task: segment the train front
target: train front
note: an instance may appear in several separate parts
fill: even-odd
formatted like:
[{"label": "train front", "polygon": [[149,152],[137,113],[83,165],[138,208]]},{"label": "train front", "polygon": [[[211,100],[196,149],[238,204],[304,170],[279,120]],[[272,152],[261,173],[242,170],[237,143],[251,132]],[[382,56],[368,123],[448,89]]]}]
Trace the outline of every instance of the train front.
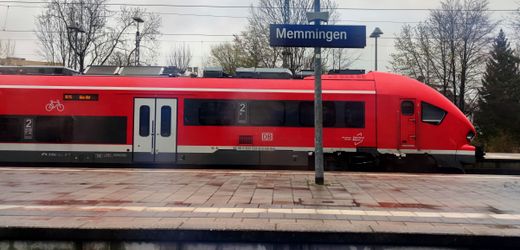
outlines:
[{"label": "train front", "polygon": [[[425,84],[409,78],[393,74],[379,73],[373,73],[376,80],[376,87],[378,95],[378,147],[383,148],[401,155],[415,154],[432,156],[436,161],[439,167],[453,167],[462,169],[463,165],[476,163],[475,148],[471,143],[476,134],[475,128],[465,115],[445,96]],[[388,137],[389,133],[396,136]]]}]

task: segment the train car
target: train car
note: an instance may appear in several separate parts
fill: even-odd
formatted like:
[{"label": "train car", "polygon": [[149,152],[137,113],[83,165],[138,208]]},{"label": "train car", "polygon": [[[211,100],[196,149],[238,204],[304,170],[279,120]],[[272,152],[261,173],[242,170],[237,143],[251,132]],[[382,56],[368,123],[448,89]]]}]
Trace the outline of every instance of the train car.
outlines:
[{"label": "train car", "polygon": [[[0,76],[0,162],[38,162],[152,164],[186,165],[190,164],[213,165],[270,165],[305,166],[312,165],[314,138],[313,94],[314,80],[308,77],[303,80],[180,78],[98,76],[12,76]],[[475,135],[475,129],[465,116],[444,96],[422,83],[402,76],[376,72],[360,75],[323,75],[324,137],[324,150],[328,161],[343,167],[368,161],[376,162],[389,157],[405,158],[411,155],[434,158],[439,166],[456,167],[475,162],[475,148],[469,144]]]}]

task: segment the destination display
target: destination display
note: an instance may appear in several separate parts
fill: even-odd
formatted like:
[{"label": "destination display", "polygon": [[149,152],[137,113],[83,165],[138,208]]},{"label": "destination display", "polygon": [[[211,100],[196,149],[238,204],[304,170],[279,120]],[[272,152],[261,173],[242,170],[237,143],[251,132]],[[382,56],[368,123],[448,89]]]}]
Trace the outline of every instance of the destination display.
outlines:
[{"label": "destination display", "polygon": [[366,26],[344,25],[322,25],[318,26],[312,25],[297,25],[275,24],[270,24],[270,46],[287,47],[315,47],[338,48],[362,48],[366,47]]},{"label": "destination display", "polygon": [[66,101],[98,101],[98,94],[64,94],[64,95],[63,99]]}]

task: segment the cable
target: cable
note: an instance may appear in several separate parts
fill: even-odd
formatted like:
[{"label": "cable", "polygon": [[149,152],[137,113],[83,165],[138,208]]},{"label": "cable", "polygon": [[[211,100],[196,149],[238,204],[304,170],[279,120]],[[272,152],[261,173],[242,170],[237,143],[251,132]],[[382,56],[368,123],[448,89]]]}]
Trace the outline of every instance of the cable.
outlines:
[{"label": "cable", "polygon": [[[152,14],[163,15],[171,15],[184,16],[207,17],[220,18],[243,19],[247,19],[250,17],[244,16],[235,16],[223,15],[203,14],[187,13],[167,12],[148,12]],[[420,23],[420,21],[404,21],[382,20],[363,20],[343,19],[339,19],[338,22],[344,22],[367,23],[384,23],[401,24],[416,23]],[[0,6],[16,8],[44,8],[46,7],[41,7],[22,5],[10,5],[0,4]],[[110,12],[120,12],[122,11],[116,10],[107,10]]]},{"label": "cable", "polygon": [[[272,9],[281,8],[280,6],[267,7],[263,7],[251,5],[215,5],[205,4],[201,5],[189,4],[154,4],[126,3],[105,3],[101,5],[110,6],[121,6],[144,7],[162,7],[185,8],[206,8],[229,9],[238,9],[261,8],[268,8]],[[335,9],[341,10],[364,11],[422,11],[443,10],[436,8],[372,8],[350,7],[338,7]],[[50,2],[42,1],[29,1],[7,0],[0,0],[0,3],[8,3],[15,4],[13,3],[24,4],[47,4]],[[514,12],[519,10],[517,9],[488,9],[486,10],[479,10],[477,11],[496,12]],[[477,10],[466,9],[462,9],[459,11],[472,12]],[[75,2],[69,2],[68,4],[79,4],[81,3]]]}]

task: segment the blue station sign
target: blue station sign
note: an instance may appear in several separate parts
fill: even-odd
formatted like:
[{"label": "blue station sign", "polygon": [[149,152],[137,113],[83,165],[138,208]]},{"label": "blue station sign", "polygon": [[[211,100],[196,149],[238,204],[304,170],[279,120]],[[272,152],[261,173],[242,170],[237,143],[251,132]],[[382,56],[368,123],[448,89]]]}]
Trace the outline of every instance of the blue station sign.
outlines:
[{"label": "blue station sign", "polygon": [[318,26],[312,25],[298,25],[276,24],[270,24],[270,46],[289,47],[314,47],[337,48],[366,48],[366,26],[342,25],[322,25]]}]

